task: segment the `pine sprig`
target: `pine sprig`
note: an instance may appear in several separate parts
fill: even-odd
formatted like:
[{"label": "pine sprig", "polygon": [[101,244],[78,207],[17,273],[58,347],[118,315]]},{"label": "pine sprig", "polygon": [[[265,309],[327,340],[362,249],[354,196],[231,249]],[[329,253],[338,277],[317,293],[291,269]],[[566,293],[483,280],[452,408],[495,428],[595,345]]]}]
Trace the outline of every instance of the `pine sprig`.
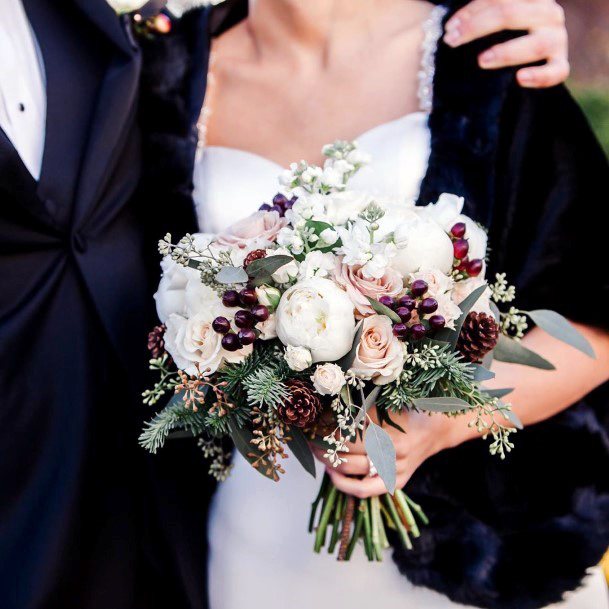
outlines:
[{"label": "pine sprig", "polygon": [[205,418],[203,413],[186,408],[180,394],[176,394],[165,408],[157,413],[154,418],[145,424],[144,429],[139,438],[139,444],[148,451],[154,454],[163,446],[170,432],[180,429],[190,432],[193,436],[197,436],[205,430]]}]

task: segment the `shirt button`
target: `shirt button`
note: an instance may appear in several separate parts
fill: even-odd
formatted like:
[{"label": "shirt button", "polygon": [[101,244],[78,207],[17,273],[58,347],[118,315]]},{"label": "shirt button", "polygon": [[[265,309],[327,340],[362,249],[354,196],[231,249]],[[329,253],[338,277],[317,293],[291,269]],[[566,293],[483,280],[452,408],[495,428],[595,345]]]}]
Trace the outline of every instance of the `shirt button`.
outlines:
[{"label": "shirt button", "polygon": [[83,254],[87,251],[87,242],[85,237],[80,233],[75,233],[73,236],[73,246],[76,252]]}]

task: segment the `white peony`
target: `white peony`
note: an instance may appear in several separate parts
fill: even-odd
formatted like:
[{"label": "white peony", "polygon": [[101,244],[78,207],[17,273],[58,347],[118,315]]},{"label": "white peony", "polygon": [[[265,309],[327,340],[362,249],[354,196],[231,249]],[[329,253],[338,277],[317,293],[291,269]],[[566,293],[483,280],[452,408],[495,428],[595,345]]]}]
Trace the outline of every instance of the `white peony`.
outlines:
[{"label": "white peony", "polygon": [[398,225],[394,232],[394,239],[398,250],[390,265],[405,276],[418,271],[422,268],[435,268],[446,274],[452,269],[453,259],[453,246],[450,238],[444,230],[435,221],[418,215]]},{"label": "white peony", "polygon": [[322,395],[335,395],[339,394],[342,388],[347,383],[342,369],[338,365],[331,363],[326,363],[317,366],[315,372],[311,377],[315,390]]},{"label": "white peony", "polygon": [[146,4],[149,0],[107,0],[108,3],[114,10],[118,15],[123,14],[130,13],[136,11]]},{"label": "white peony", "polygon": [[312,355],[308,348],[296,346],[287,345],[284,355],[284,358],[290,369],[299,372],[303,371],[312,365]]},{"label": "white peony", "polygon": [[470,218],[462,213],[464,202],[464,198],[451,194],[445,193],[441,195],[436,203],[420,208],[420,212],[422,216],[432,219],[437,223],[448,233],[456,223],[463,222],[466,226],[465,238],[469,241],[469,251],[468,256],[470,259],[484,259],[486,255],[488,237],[486,231]]},{"label": "white peony", "polygon": [[282,344],[297,347],[305,347],[311,351],[312,361],[336,361],[348,353],[351,348],[355,331],[355,321],[352,303],[347,294],[330,280],[316,277],[295,284],[284,293],[277,309],[277,334]]}]

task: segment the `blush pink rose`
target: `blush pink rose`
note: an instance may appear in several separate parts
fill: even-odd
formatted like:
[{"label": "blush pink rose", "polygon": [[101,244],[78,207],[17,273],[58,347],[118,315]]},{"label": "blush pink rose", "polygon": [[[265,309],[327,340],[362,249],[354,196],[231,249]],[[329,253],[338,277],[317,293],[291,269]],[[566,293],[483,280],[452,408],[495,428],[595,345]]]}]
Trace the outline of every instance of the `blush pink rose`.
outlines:
[{"label": "blush pink rose", "polygon": [[281,217],[277,211],[258,211],[253,214],[243,219],[236,222],[230,226],[217,237],[216,243],[222,246],[229,246],[233,247],[246,248],[254,246],[263,247],[264,245],[275,241],[280,230],[287,225],[287,220]]},{"label": "blush pink rose", "polygon": [[366,380],[371,380],[378,385],[385,385],[397,379],[403,369],[404,361],[404,345],[394,336],[391,321],[387,316],[375,314],[364,319],[362,333],[350,371],[358,378]]},{"label": "blush pink rose", "polygon": [[342,258],[337,260],[334,272],[334,278],[337,284],[345,290],[353,303],[356,310],[356,318],[362,318],[371,315],[375,312],[370,305],[367,296],[376,300],[383,296],[397,297],[403,290],[403,280],[399,272],[388,267],[383,276],[378,279],[365,277],[361,270],[361,266],[357,265],[350,266],[343,263]]}]

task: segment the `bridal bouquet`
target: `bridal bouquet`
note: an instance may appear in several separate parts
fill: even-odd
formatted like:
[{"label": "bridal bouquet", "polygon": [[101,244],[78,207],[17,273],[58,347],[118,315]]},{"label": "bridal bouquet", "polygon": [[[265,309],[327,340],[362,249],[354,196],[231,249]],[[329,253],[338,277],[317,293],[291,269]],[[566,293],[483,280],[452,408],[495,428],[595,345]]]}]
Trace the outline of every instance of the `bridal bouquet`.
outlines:
[{"label": "bridal bouquet", "polygon": [[228,439],[259,473],[277,481],[284,472],[282,462],[290,453],[315,477],[312,444],[322,448],[329,465],[335,467],[349,459],[349,442],[362,438],[371,463],[371,474],[381,476],[388,494],[359,500],[337,491],[327,474],[314,501],[309,527],[315,534],[315,551],[325,545],[341,559],[349,559],[360,538],[369,560],[381,560],[383,549],[389,547],[387,529],[392,529],[398,542],[409,548],[427,519],[420,506],[396,486],[396,454],[386,426],[398,427],[394,416],[405,411],[427,412],[432,416],[468,416],[481,435],[491,437],[490,452],[503,458],[513,447],[511,435],[521,423],[503,399],[511,390],[486,390],[482,383],[494,376],[489,367],[492,359],[549,369],[553,365],[519,343],[530,320],[551,334],[590,354],[590,346],[562,316],[547,310],[523,312],[513,306],[501,313],[497,306],[514,301],[514,290],[500,274],[490,283],[486,278],[487,232],[462,212],[463,199],[447,193],[425,207],[394,200],[386,200],[349,188],[350,180],[368,164],[368,157],[351,142],[337,142],[324,148],[324,167],[295,163],[280,178],[281,192],[249,217],[239,220],[219,235],[187,235],[174,244],[170,234],[160,241],[163,276],[155,298],[161,323],[150,335],[151,368],[159,373],[158,383],[144,394],[144,402],[153,405],[168,395],[168,402],[144,428],[139,442],[155,453],[170,434],[194,435],[210,461],[210,474],[222,481],[229,472],[231,453],[224,441]]}]

